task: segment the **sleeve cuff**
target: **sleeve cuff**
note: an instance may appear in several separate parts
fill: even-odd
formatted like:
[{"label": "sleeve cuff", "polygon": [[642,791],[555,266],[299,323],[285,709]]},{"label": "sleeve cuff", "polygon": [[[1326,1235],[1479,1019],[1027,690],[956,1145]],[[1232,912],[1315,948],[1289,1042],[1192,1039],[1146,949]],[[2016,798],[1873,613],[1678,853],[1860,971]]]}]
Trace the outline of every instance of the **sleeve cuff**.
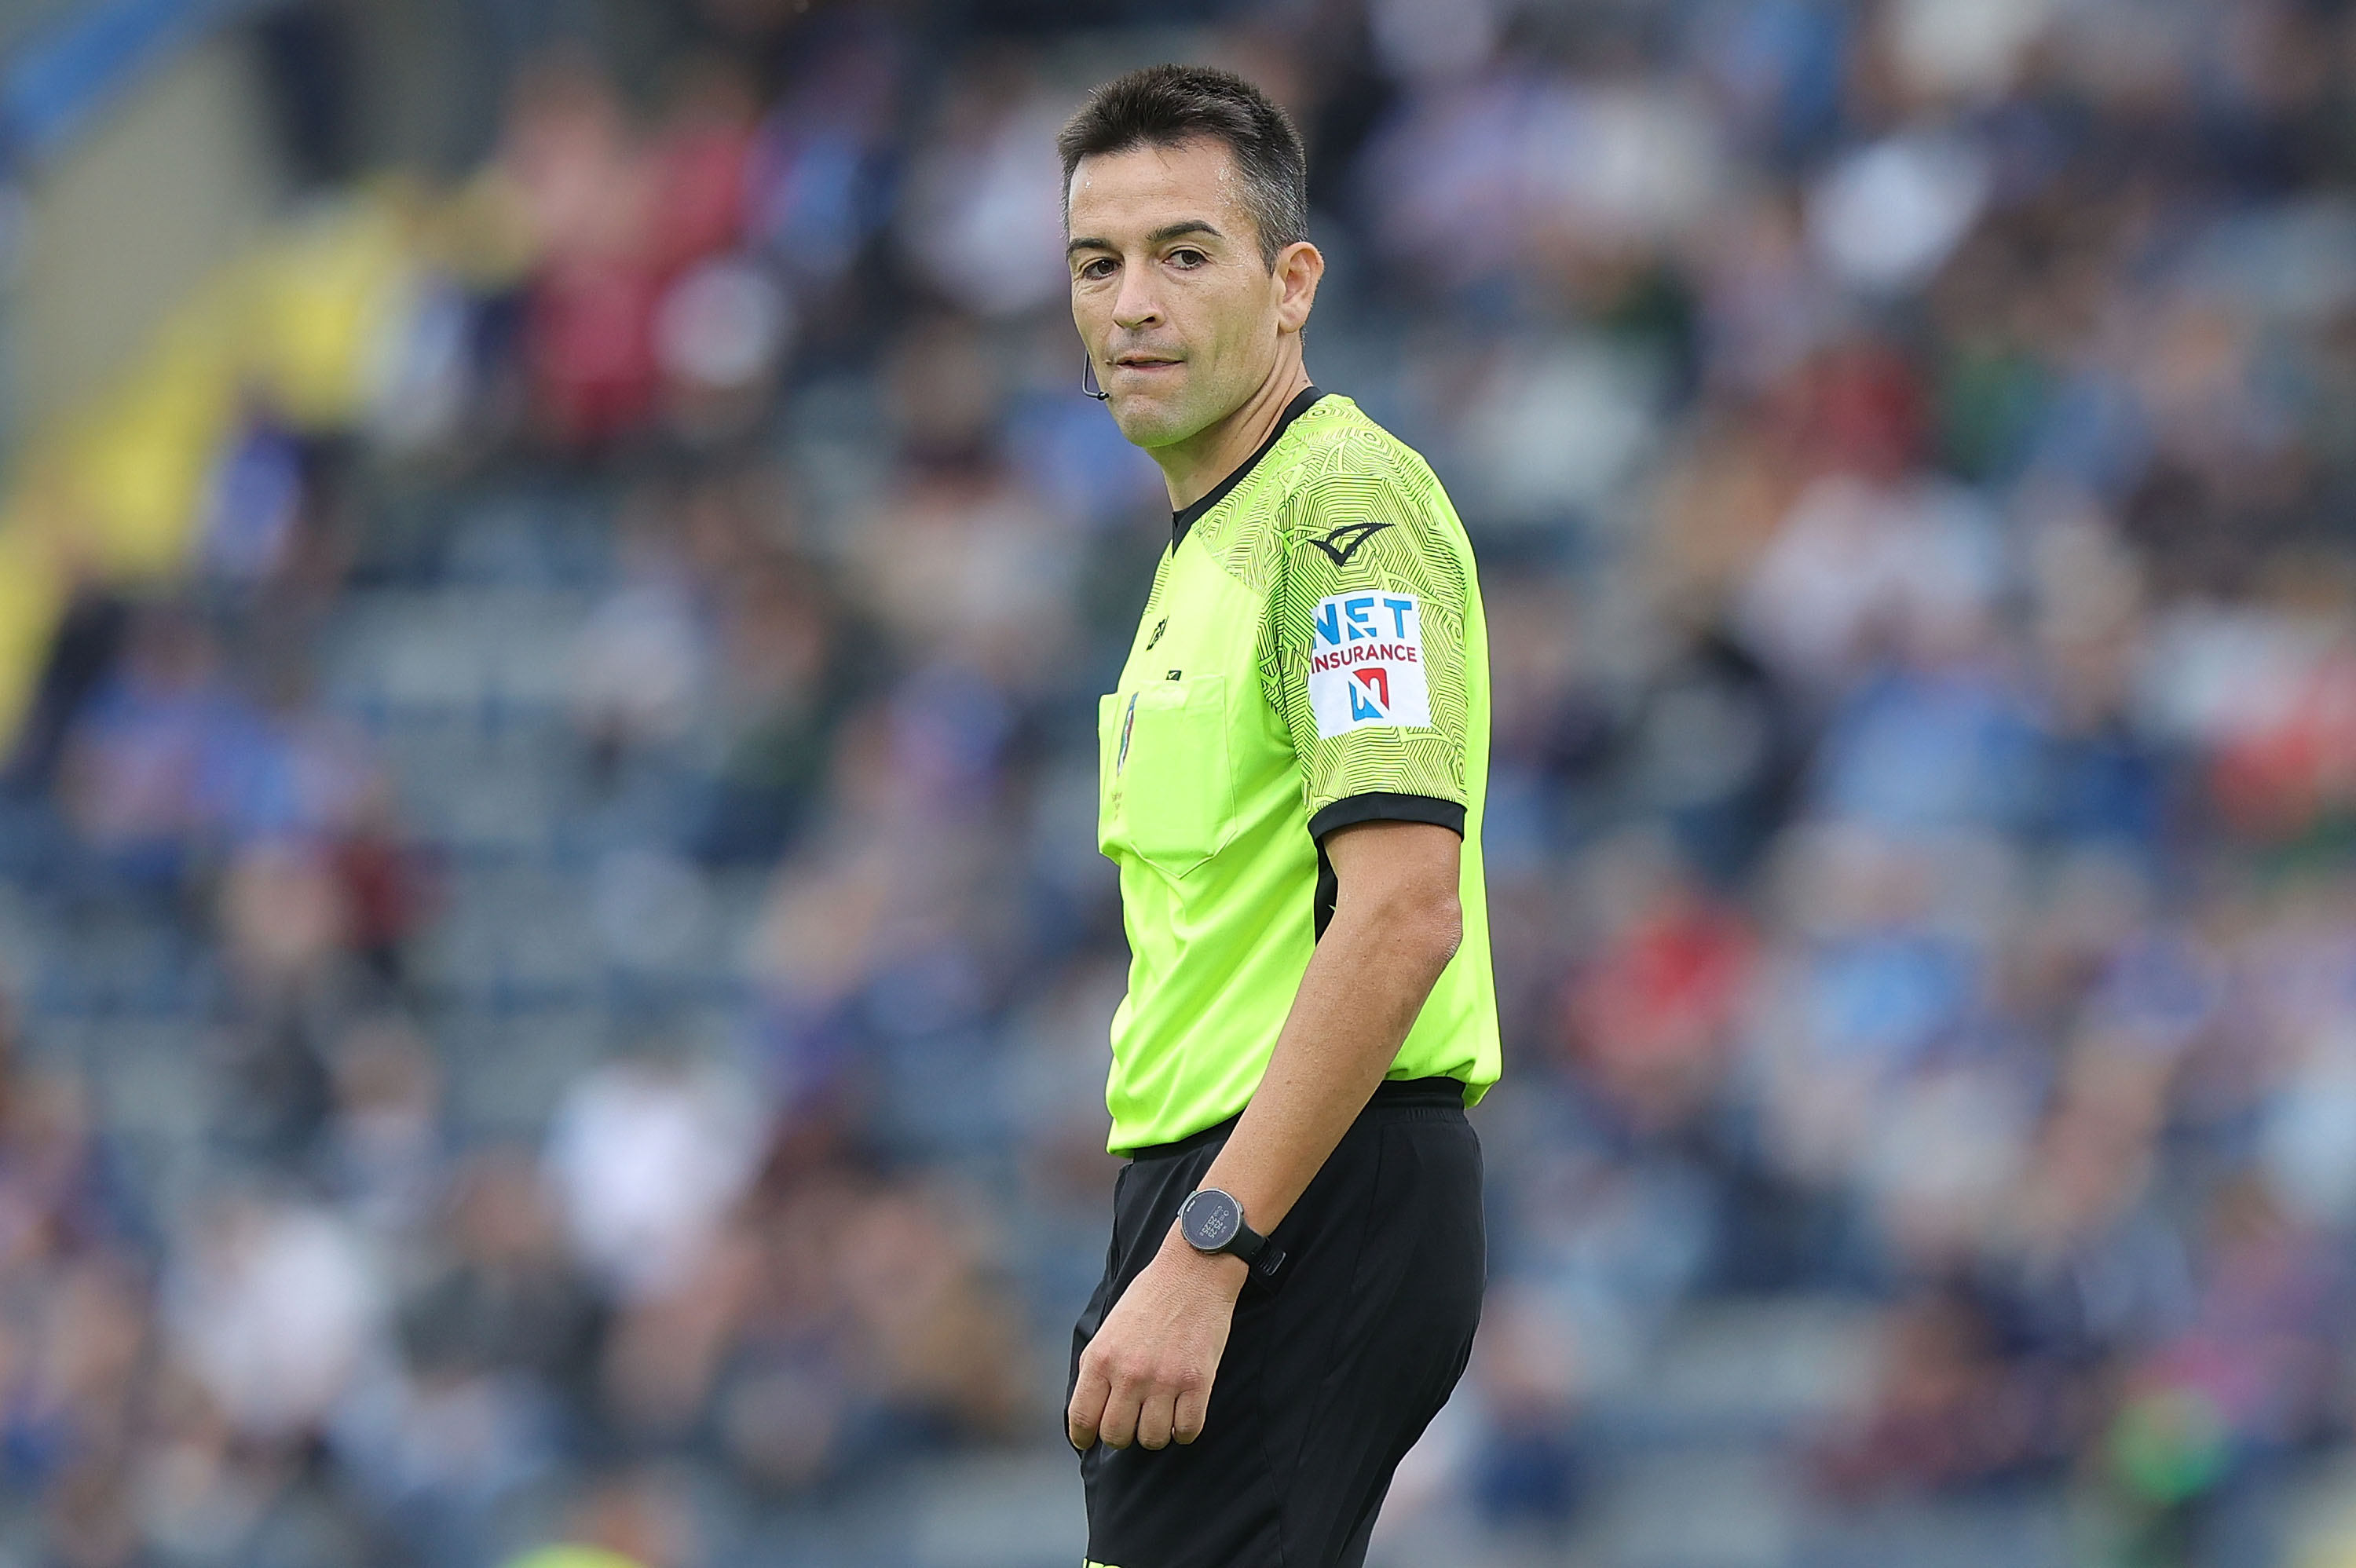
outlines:
[{"label": "sleeve cuff", "polygon": [[1307,827],[1313,840],[1322,841],[1327,835],[1340,827],[1374,820],[1420,822],[1446,827],[1462,838],[1465,832],[1466,807],[1461,804],[1424,795],[1385,792],[1369,792],[1348,796],[1326,805],[1312,816]]}]

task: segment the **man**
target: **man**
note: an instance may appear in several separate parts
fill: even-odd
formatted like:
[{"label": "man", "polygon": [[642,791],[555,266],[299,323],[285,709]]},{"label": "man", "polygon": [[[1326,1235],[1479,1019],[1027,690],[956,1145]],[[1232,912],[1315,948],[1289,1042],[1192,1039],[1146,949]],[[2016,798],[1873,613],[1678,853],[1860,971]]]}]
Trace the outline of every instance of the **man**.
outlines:
[{"label": "man", "polygon": [[1310,384],[1301,342],[1324,263],[1305,237],[1305,155],[1290,121],[1251,85],[1225,72],[1162,66],[1101,87],[1062,133],[1072,299],[1091,379],[1124,434],[1160,463],[1174,508],[1173,528],[1117,691],[1100,702],[1100,848],[1118,864],[1133,966],[1113,1028],[1111,1149],[1125,1154],[1106,1276],[1076,1328],[1066,1420],[1087,1485],[1091,1563],[1114,1568],[1313,1568],[1360,1563],[1390,1476],[1462,1375],[1478,1319],[1484,1269],[1479,1146],[1462,1113],[1499,1073],[1479,843],[1488,736],[1485,630],[1463,529],[1427,465],[1351,404]]}]

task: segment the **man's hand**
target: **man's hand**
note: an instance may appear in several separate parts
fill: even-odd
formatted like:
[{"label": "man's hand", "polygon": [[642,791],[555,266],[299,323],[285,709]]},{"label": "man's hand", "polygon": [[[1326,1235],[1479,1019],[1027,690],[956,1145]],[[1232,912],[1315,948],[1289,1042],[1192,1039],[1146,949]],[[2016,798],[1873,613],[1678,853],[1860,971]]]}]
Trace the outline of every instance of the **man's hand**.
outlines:
[{"label": "man's hand", "polygon": [[1198,1253],[1173,1230],[1157,1256],[1130,1282],[1082,1355],[1067,1419],[1067,1437],[1083,1453],[1099,1440],[1117,1449],[1135,1442],[1151,1450],[1194,1441],[1204,1428],[1211,1389],[1230,1329],[1234,1306],[1249,1270],[1237,1257]]}]

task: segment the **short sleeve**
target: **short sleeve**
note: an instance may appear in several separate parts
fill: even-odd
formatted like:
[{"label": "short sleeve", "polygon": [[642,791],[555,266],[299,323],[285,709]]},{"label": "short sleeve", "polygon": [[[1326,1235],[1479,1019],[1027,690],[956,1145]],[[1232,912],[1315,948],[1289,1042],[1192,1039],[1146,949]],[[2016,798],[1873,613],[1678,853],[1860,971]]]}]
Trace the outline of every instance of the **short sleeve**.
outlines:
[{"label": "short sleeve", "polygon": [[1262,677],[1269,701],[1283,716],[1301,762],[1305,805],[1314,837],[1360,820],[1396,819],[1433,822],[1463,833],[1467,801],[1468,677],[1466,645],[1467,567],[1451,513],[1421,489],[1437,482],[1387,464],[1374,472],[1330,471],[1307,479],[1290,499],[1282,536],[1282,557],[1263,633]]}]

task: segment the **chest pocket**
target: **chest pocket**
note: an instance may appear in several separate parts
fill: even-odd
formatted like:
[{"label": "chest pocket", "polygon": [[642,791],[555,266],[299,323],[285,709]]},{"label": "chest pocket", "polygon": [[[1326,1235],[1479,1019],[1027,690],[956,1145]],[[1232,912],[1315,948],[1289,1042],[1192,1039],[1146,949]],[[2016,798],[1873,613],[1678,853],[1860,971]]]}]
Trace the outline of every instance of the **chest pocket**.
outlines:
[{"label": "chest pocket", "polygon": [[1232,825],[1233,801],[1226,704],[1227,682],[1224,676],[1209,676],[1104,696],[1099,704],[1100,781],[1098,848],[1110,858],[1136,857],[1172,877],[1183,877],[1220,849]]}]

